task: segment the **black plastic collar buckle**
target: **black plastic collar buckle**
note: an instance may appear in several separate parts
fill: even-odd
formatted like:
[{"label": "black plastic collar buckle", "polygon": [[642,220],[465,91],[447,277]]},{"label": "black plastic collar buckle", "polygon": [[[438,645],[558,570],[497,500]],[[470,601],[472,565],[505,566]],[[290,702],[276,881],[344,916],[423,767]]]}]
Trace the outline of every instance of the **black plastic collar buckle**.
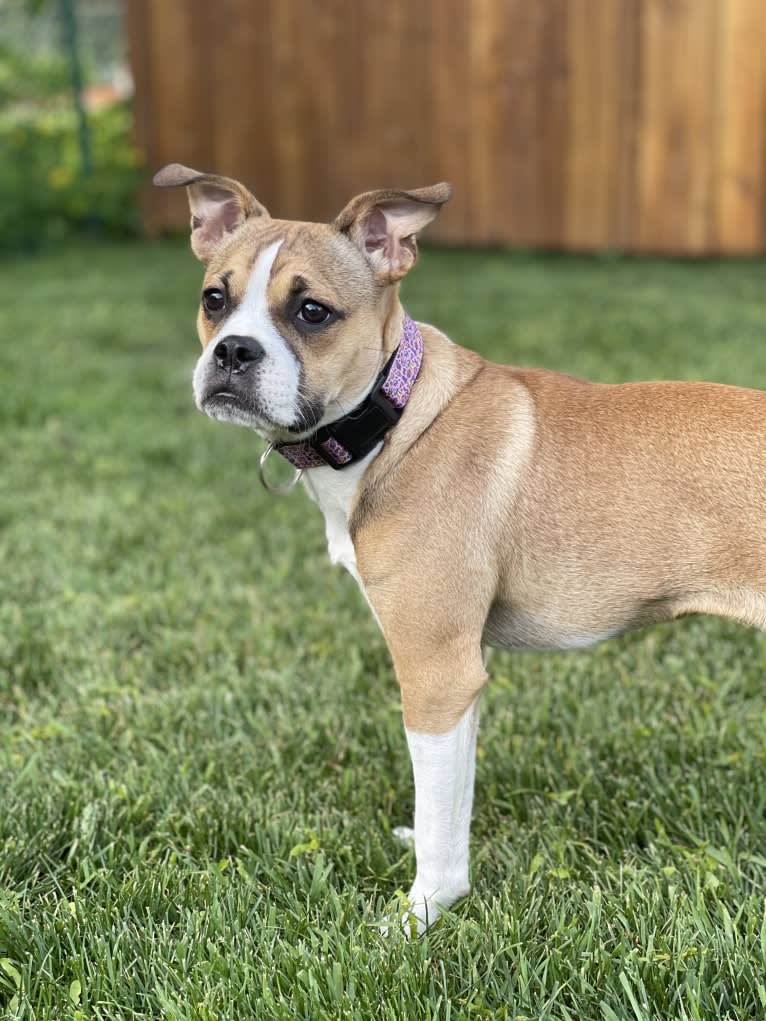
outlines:
[{"label": "black plastic collar buckle", "polygon": [[[404,409],[396,407],[381,390],[387,379],[392,358],[381,373],[370,393],[352,412],[335,422],[321,428],[311,439],[311,446],[330,467],[339,470],[360,459],[370,452],[390,428],[398,422]],[[351,461],[340,463],[335,461],[332,454],[320,445],[330,438],[335,440],[351,454]]]}]

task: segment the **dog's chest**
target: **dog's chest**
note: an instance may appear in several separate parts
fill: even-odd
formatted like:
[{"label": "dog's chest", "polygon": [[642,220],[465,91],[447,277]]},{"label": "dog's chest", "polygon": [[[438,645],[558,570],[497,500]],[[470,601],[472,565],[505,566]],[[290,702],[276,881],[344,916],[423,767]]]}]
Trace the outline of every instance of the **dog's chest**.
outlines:
[{"label": "dog's chest", "polygon": [[364,593],[364,588],[358,572],[355,552],[349,529],[349,519],[358,487],[369,463],[378,452],[378,447],[362,460],[338,472],[330,467],[312,469],[304,475],[305,487],[310,496],[319,506],[324,516],[328,551],[331,562],[343,565],[356,580]]}]

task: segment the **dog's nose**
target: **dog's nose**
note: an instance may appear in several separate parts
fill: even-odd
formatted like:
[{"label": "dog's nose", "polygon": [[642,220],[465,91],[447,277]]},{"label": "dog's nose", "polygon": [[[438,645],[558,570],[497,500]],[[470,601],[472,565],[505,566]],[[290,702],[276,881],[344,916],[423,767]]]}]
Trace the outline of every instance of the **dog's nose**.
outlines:
[{"label": "dog's nose", "polygon": [[217,343],[213,352],[217,364],[220,368],[228,370],[234,373],[242,373],[253,363],[258,361],[264,356],[264,348],[254,337],[232,335],[224,338]]}]

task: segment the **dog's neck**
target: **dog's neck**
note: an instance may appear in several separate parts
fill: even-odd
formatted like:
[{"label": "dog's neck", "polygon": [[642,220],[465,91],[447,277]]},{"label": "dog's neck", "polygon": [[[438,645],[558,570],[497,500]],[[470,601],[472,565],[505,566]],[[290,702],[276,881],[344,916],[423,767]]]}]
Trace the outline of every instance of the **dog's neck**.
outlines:
[{"label": "dog's neck", "polygon": [[398,422],[409,400],[421,368],[423,353],[423,338],[415,322],[402,309],[400,341],[363,398],[351,411],[328,423],[298,442],[276,444],[275,449],[297,469],[310,469],[328,465],[338,471],[364,459],[385,437]]}]

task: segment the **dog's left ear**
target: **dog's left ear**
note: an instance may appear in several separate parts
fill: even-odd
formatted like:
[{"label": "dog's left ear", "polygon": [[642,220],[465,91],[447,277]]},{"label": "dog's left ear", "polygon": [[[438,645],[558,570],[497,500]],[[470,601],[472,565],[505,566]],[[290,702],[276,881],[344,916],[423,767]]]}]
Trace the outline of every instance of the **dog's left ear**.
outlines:
[{"label": "dog's left ear", "polygon": [[232,179],[202,172],[175,163],[166,166],[156,173],[153,179],[154,185],[161,187],[186,187],[191,211],[191,243],[194,253],[204,263],[208,262],[214,251],[225,235],[231,233],[247,219],[254,216],[270,217],[268,212],[243,185]]},{"label": "dog's left ear", "polygon": [[404,277],[414,264],[417,256],[417,234],[437,216],[442,205],[450,199],[453,190],[449,184],[444,182],[427,187],[413,190],[380,190],[362,194],[353,199],[334,221],[334,226],[343,233],[347,234],[367,258],[379,283],[392,284]]}]

